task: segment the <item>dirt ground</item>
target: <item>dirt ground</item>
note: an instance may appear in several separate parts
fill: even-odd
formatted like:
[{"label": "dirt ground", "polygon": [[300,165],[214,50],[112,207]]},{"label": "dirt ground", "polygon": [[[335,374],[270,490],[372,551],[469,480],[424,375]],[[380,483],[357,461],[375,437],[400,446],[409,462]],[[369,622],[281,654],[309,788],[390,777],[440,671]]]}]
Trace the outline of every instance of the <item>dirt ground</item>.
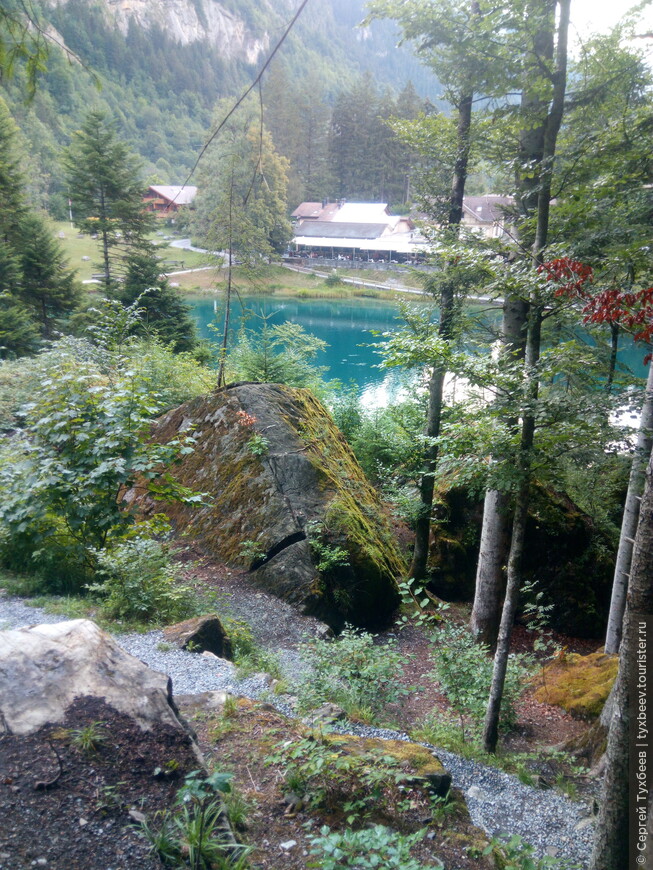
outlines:
[{"label": "dirt ground", "polygon": [[[142,732],[126,718],[94,698],[75,702],[64,723],[45,727],[30,737],[0,736],[0,870],[44,867],[53,870],[148,870],[162,866],[140,832],[139,817],[156,822],[157,812],[171,806],[186,774],[198,767],[190,742],[171,729]],[[185,711],[211,767],[233,773],[240,808],[238,838],[254,847],[249,866],[263,870],[304,870],[308,865],[309,835],[324,825],[342,827],[344,815],[338,804],[325,810],[292,809],[284,798],[283,765],[264,762],[275,744],[296,735],[298,726],[267,705],[240,702],[228,717]],[[411,627],[395,632],[398,649],[406,655],[402,678],[413,689],[403,702],[387,710],[388,723],[408,732],[416,728],[428,713],[448,707],[430,673],[429,642],[421,632]],[[447,868],[484,870],[492,865],[481,854],[485,841],[482,833],[472,826],[463,803],[455,800],[440,820],[429,825],[429,834],[413,852],[427,867],[437,853]],[[268,628],[267,641],[272,648],[283,641],[289,625],[287,612],[280,618],[271,598],[248,587],[245,576],[212,563],[197,561],[188,567],[188,581],[220,591],[221,595],[250,609],[257,603],[256,625]],[[527,693],[518,706],[518,723],[506,742],[512,752],[531,752],[563,742],[587,727],[559,709],[537,702]],[[372,814],[368,821],[389,823],[408,832],[422,828],[433,813],[425,793],[410,790],[402,796],[402,810],[392,819]],[[599,644],[567,638],[555,638],[567,650],[588,653]],[[532,648],[533,636],[518,626],[512,642],[516,652]],[[101,735],[94,749],[84,748],[78,733],[89,727]]]}]

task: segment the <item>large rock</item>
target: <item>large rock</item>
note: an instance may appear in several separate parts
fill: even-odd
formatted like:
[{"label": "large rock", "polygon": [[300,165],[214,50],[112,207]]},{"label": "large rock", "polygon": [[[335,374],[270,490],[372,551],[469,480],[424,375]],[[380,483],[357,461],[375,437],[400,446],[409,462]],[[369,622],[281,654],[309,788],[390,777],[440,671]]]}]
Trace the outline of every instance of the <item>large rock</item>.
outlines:
[{"label": "large rock", "polygon": [[47,723],[61,722],[75,699],[86,697],[100,698],[119,712],[128,715],[144,730],[163,724],[186,732],[173,704],[171,682],[168,677],[149,669],[146,665],[120,648],[113,638],[88,619],[41,625],[0,632],[0,733],[23,735],[34,733]]},{"label": "large rock", "polygon": [[[345,440],[322,405],[307,391],[274,384],[236,384],[185,404],[162,417],[154,427],[153,438],[165,443],[190,430],[196,440],[195,450],[172,469],[172,475],[184,485],[208,494],[204,505],[166,505],[163,510],[206,551],[226,561],[246,567],[259,586],[339,628],[345,621],[372,628],[386,623],[398,602],[396,579],[405,569],[380,503]],[[144,510],[160,511],[160,503],[140,502]],[[139,497],[134,489],[126,498]]]},{"label": "large rock", "polygon": [[217,656],[231,660],[233,656],[232,644],[225,631],[219,618],[215,613],[202,616],[195,617],[162,629],[165,639],[182,649],[188,649],[212,653]]}]

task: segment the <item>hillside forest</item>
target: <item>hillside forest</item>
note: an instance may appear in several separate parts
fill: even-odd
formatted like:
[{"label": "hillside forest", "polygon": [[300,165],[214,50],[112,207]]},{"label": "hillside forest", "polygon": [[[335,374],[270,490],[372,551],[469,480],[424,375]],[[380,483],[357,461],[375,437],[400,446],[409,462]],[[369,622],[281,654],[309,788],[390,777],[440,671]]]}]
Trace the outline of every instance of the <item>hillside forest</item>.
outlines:
[{"label": "hillside forest", "polygon": [[[333,500],[320,518],[287,537],[304,548],[312,577],[304,606],[341,637],[312,652],[318,686],[307,703],[337,702],[353,720],[377,724],[405,690],[374,654],[386,642],[388,668],[401,669],[387,630],[433,639],[433,681],[443,708],[412,730],[433,745],[515,770],[510,741],[536,680],[559,679],[566,712],[572,671],[588,681],[592,702],[579,711],[581,739],[562,748],[561,782],[581,763],[604,774],[588,870],[620,869],[628,842],[628,724],[635,711],[627,683],[637,664],[636,619],[649,620],[653,603],[653,364],[653,84],[649,37],[633,13],[608,32],[571,44],[569,0],[479,0],[331,2],[305,9],[258,84],[257,76],[296,10],[256,2],[215,4],[257,44],[257,54],[232,55],[208,39],[182,42],[160,25],[117,27],[107,3],[11,1],[0,7],[0,582],[10,593],[34,598],[61,613],[90,614],[108,627],[151,629],[205,612],[214,599],[188,579],[191,559],[207,544],[216,563],[266,585],[279,547],[266,532],[248,532],[264,500],[257,470],[274,468],[281,452],[306,454]],[[399,372],[404,386],[392,403],[370,409],[355,386],[333,381],[318,360],[324,343],[297,324],[254,315],[229,325],[239,294],[293,294],[337,300],[358,292],[355,261],[342,270],[291,272],[283,262],[293,235],[292,212],[300,202],[388,202],[391,212],[411,215],[424,239],[424,266],[375,275],[374,295],[387,299],[402,287],[396,328],[372,337],[382,368]],[[338,847],[325,829],[317,849],[343,860],[306,866],[364,867],[365,843],[345,864],[347,836],[365,838],[371,811],[361,798],[337,822]],[[182,274],[198,268],[221,315],[202,340],[169,262]],[[143,208],[147,185],[187,183],[198,185],[197,201],[165,221]],[[269,385],[243,398],[217,454],[237,443],[230,465],[200,451],[205,419],[224,419],[241,385]],[[485,236],[464,226],[465,196],[501,194],[503,233]],[[550,860],[521,843],[488,845],[502,868],[568,867],[564,854]],[[83,284],[64,250],[67,235],[89,247],[94,277]],[[225,544],[197,529],[222,502],[232,507],[216,526],[242,525]],[[238,656],[265,669],[246,626],[232,624]],[[292,421],[292,440],[277,445],[260,419]],[[412,829],[400,861],[370,866],[427,868],[408,854],[419,838]],[[197,21],[213,21],[213,0],[188,0]],[[199,251],[167,248],[163,235],[188,234]],[[192,861],[182,849],[168,866],[248,866]],[[374,696],[369,685],[386,681],[396,697]],[[621,361],[624,347],[637,352],[636,371]],[[592,655],[601,659],[599,676],[585,676]],[[368,696],[342,690],[368,680]],[[298,602],[279,580],[280,596]]]}]

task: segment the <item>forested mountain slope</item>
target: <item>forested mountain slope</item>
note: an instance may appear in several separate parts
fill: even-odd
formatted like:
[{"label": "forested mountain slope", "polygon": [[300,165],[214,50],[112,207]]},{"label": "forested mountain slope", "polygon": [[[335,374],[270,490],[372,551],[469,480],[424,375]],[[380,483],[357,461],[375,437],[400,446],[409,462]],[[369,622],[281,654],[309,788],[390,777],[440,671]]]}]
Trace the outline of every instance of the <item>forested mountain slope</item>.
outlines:
[{"label": "forested mountain slope", "polygon": [[[2,92],[26,138],[32,162],[29,172],[36,199],[62,217],[66,200],[58,154],[91,105],[108,109],[118,118],[124,138],[144,158],[146,175],[163,183],[183,181],[208,133],[217,100],[238,94],[253,77],[299,6],[292,0],[102,0],[42,0],[36,7],[42,24],[52,28],[83,63],[69,62],[58,48],[52,50],[47,72],[42,76],[34,101],[27,105],[20,76],[2,85]],[[366,72],[381,94],[386,86],[397,93],[411,79],[421,95],[436,100],[439,94],[437,81],[413,58],[408,49],[396,49],[397,33],[393,24],[378,21],[370,28],[356,27],[365,15],[363,0],[310,0],[270,72],[282,71],[289,93],[303,95],[308,89],[315,100],[329,103]],[[264,98],[273,116],[276,93],[267,98],[264,86]],[[100,90],[94,85],[91,71],[100,79]]]}]

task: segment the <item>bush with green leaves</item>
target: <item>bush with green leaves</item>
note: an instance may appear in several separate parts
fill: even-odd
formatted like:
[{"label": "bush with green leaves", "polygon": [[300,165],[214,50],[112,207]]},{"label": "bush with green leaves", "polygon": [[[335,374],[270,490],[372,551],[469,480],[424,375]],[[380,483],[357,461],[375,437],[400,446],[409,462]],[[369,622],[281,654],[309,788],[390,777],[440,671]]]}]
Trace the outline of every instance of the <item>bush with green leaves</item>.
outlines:
[{"label": "bush with green leaves", "polygon": [[224,797],[231,789],[230,781],[232,777],[230,773],[215,772],[207,776],[196,770],[185,778],[184,786],[177,793],[175,809],[157,814],[154,826],[147,821],[141,823],[142,832],[149,843],[153,855],[157,857],[163,866],[201,870],[245,870],[247,856],[251,849],[235,844],[224,836],[225,830],[222,820],[225,814]]},{"label": "bush with green leaves", "polygon": [[[492,677],[493,663],[487,647],[476,642],[467,628],[448,621],[442,623],[434,637],[436,641],[430,652],[435,665],[434,676],[458,718],[463,741],[469,736],[476,737],[484,718]],[[501,709],[501,729],[508,730],[516,721],[515,704],[523,690],[523,685],[527,670],[528,658],[511,654],[507,670]]]},{"label": "bush with green leaves", "polygon": [[348,626],[336,640],[315,639],[308,641],[302,652],[302,657],[307,667],[307,675],[299,688],[300,704],[305,710],[315,708],[327,701],[340,705],[348,714],[366,718],[373,718],[382,712],[388,703],[396,702],[408,692],[399,679],[404,657],[396,650],[396,643],[392,638],[382,644],[376,643],[373,635]]},{"label": "bush with green leaves", "polygon": [[524,842],[520,836],[514,835],[508,840],[493,838],[489,846],[483,851],[483,855],[493,855],[496,865],[505,870],[579,870],[579,864],[571,864],[567,861],[550,856],[536,857],[534,848],[529,844]]},{"label": "bush with green leaves", "polygon": [[162,344],[159,339],[132,339],[125,350],[127,364],[139,374],[147,384],[149,389],[164,408],[174,407],[194,397],[208,393],[215,385],[215,372],[198,361],[194,353],[187,352],[175,353],[168,347]]},{"label": "bush with green leaves", "polygon": [[228,369],[239,379],[273,383],[282,383],[297,387],[307,387],[320,390],[322,386],[322,376],[325,369],[315,364],[316,357],[326,346],[325,342],[306,332],[299,324],[288,322],[277,325],[271,325],[266,316],[260,316],[263,322],[260,330],[243,327],[239,333],[238,340],[228,357]]},{"label": "bush with green leaves", "polygon": [[425,870],[429,868],[442,868],[442,863],[425,865],[410,856],[412,848],[423,839],[425,831],[420,831],[406,836],[381,825],[376,825],[372,827],[357,831],[346,829],[341,832],[332,831],[326,826],[322,827],[318,835],[309,834],[307,838],[311,846],[309,853],[311,859],[307,866],[327,870],[340,870],[340,868],[358,868],[362,870]]},{"label": "bush with green leaves", "polygon": [[136,483],[157,500],[201,501],[200,495],[178,485],[164,470],[180,456],[193,450],[191,437],[183,436],[162,446],[148,441],[150,421],[160,408],[144,380],[121,364],[104,373],[96,363],[64,352],[60,355],[58,371],[45,378],[30,403],[23,407],[23,430],[0,446],[0,487],[3,492],[0,521],[6,533],[0,536],[0,561],[14,571],[41,574],[52,591],[73,591],[92,579],[96,564],[96,553],[125,536],[135,521],[123,494]]},{"label": "bush with green leaves", "polygon": [[286,788],[302,797],[308,806],[332,812],[343,812],[348,824],[361,823],[375,813],[400,813],[405,794],[400,790],[410,777],[397,760],[378,751],[369,751],[353,754],[347,753],[326,738],[318,735],[283,742],[276,747],[274,752],[266,759],[267,763],[281,764],[285,767],[284,777]]},{"label": "bush with green leaves", "polygon": [[282,678],[281,668],[278,658],[272,653],[264,648],[256,641],[248,624],[242,620],[236,619],[226,615],[223,620],[226,631],[232,645],[234,663],[236,664],[238,676],[244,678],[256,672],[265,672],[276,678]]},{"label": "bush with green leaves", "polygon": [[194,615],[197,605],[191,588],[180,583],[180,572],[171,559],[172,552],[166,544],[142,534],[137,534],[106,549],[94,551],[96,566],[96,581],[88,585],[88,590],[99,598],[102,610],[107,617],[145,624],[153,622],[164,624],[176,622]]}]

